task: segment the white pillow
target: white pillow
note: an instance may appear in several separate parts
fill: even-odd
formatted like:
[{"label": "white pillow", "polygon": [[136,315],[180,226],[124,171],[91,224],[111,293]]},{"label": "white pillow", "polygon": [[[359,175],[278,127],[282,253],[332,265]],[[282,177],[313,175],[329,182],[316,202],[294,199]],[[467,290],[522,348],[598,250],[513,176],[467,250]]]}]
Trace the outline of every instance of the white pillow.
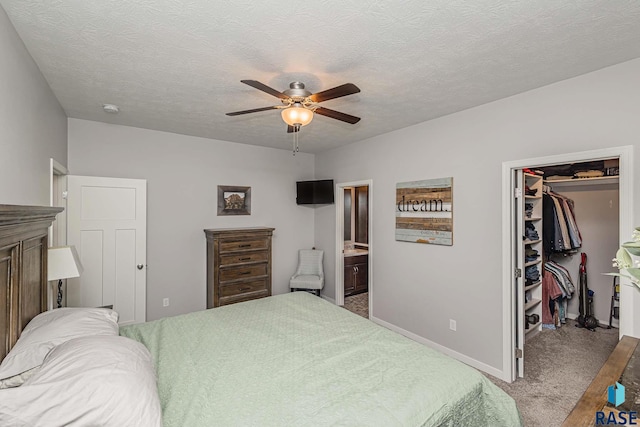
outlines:
[{"label": "white pillow", "polygon": [[140,343],[129,338],[117,336],[92,336],[73,339],[57,346],[50,352],[37,372],[21,386],[0,391],[0,425],[5,426],[122,426],[156,427],[162,425],[161,412],[154,369],[149,351]]},{"label": "white pillow", "polygon": [[99,308],[61,308],[41,313],[33,318],[24,329],[15,345],[5,358],[0,365],[0,380],[15,376],[41,365],[48,352],[57,345],[74,338],[95,335],[118,335],[118,315],[114,310]]}]

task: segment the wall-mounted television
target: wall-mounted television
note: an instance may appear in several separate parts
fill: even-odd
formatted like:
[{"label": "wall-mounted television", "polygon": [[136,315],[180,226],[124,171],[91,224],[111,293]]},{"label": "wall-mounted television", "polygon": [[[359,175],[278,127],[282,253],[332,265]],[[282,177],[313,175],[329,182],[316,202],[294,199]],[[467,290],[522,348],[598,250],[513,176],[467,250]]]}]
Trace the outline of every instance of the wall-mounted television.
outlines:
[{"label": "wall-mounted television", "polygon": [[301,205],[328,204],[334,204],[334,182],[331,178],[325,180],[302,181],[296,182],[297,190],[296,204]]}]

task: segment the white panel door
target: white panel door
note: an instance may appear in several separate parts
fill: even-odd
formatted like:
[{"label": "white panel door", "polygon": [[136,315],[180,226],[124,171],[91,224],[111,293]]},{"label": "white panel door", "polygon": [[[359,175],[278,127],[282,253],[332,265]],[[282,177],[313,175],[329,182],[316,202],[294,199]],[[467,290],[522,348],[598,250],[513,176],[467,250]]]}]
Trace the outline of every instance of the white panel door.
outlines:
[{"label": "white panel door", "polygon": [[146,180],[79,176],[68,176],[67,223],[67,244],[76,246],[84,269],[80,278],[68,280],[67,291],[67,306],[95,307],[110,305],[119,313],[119,325],[126,325],[146,321]]}]

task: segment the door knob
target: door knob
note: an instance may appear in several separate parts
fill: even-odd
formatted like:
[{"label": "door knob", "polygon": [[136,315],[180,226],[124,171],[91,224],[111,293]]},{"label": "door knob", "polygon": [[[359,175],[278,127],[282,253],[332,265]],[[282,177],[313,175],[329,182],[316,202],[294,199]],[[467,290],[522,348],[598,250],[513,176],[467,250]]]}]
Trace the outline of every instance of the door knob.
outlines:
[{"label": "door knob", "polygon": [[143,264],[137,264],[137,269],[141,270],[145,267],[144,266]]}]

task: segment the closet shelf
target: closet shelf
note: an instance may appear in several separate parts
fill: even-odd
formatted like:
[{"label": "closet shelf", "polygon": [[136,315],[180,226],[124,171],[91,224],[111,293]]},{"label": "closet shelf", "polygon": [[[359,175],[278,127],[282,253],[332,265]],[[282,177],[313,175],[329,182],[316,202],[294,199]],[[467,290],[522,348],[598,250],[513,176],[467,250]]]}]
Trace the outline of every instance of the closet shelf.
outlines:
[{"label": "closet shelf", "polygon": [[[522,236],[522,246],[518,254],[517,264],[523,269],[521,276],[517,281],[517,313],[542,317],[542,282],[540,276],[535,283],[527,284],[525,268],[529,270],[537,270],[541,275],[543,261],[543,225],[544,221],[543,214],[543,186],[543,176],[523,172],[523,177],[517,177],[517,182],[523,195],[518,202],[521,204],[518,213],[517,230]],[[517,325],[518,348],[523,350],[522,359],[516,359],[518,374],[522,376],[524,365],[524,344],[534,337],[541,329],[541,324],[532,324],[525,329],[526,320],[523,316]],[[539,256],[527,261],[527,252],[532,253],[531,249],[535,249]]]},{"label": "closet shelf", "polygon": [[552,187],[584,186],[582,185],[594,185],[617,184],[619,181],[619,176],[604,176],[602,177],[572,179],[552,180],[550,181],[544,180],[544,184]]},{"label": "closet shelf", "polygon": [[541,281],[538,281],[530,285],[524,287],[526,293],[528,291],[534,289],[539,286],[541,285]]},{"label": "closet shelf", "polygon": [[536,306],[540,303],[541,303],[541,299],[537,299],[535,298],[530,301],[526,303],[525,304],[524,308],[525,312]]},{"label": "closet shelf", "polygon": [[528,240],[524,240],[523,243],[526,245],[532,244],[536,244],[541,242],[541,239],[533,240],[534,241],[526,239]]},{"label": "closet shelf", "polygon": [[540,321],[533,325],[529,325],[529,329],[525,329],[525,335],[527,335],[531,333],[531,332],[538,331],[540,326],[542,322]]}]

